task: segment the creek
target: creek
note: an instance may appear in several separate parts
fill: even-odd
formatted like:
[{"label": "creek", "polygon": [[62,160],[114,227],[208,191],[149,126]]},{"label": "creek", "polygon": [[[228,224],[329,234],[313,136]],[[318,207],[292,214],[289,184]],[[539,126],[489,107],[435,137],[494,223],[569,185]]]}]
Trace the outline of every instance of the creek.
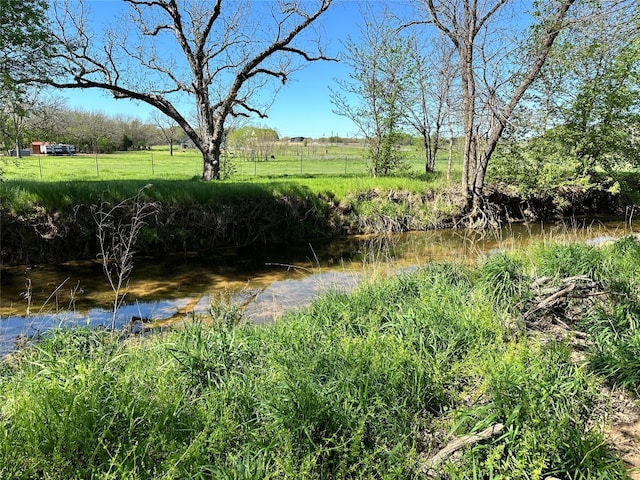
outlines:
[{"label": "creek", "polygon": [[[365,278],[388,275],[404,269],[412,269],[433,261],[473,262],[485,255],[542,241],[582,241],[596,243],[633,232],[633,225],[621,221],[575,220],[569,223],[528,225],[513,224],[501,229],[481,233],[464,230],[443,230],[379,236],[361,236],[322,241],[311,241],[285,245],[227,248],[204,252],[189,252],[159,257],[136,257],[124,302],[117,310],[115,326],[136,331],[164,327],[189,315],[206,313],[212,304],[226,302],[240,306],[249,320],[258,323],[269,322],[286,310],[307,305],[318,295],[330,289],[348,291]],[[16,345],[35,338],[51,328],[90,325],[95,327],[112,325],[114,295],[99,261],[77,261],[60,264],[0,267],[0,353],[11,351]]]}]

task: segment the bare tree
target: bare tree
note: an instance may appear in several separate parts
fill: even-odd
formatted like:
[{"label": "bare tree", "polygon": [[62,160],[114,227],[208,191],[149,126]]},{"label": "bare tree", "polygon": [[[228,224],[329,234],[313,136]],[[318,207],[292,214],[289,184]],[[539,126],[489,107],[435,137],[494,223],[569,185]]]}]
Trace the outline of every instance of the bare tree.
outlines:
[{"label": "bare tree", "polygon": [[170,150],[170,156],[173,156],[174,145],[180,140],[180,136],[183,134],[182,130],[176,121],[172,118],[165,115],[158,111],[156,111],[151,115],[150,120],[152,124],[158,127],[162,134],[163,139],[169,144]]},{"label": "bare tree", "polygon": [[49,93],[40,95],[31,115],[29,120],[34,137],[37,140],[61,142],[67,133],[69,120],[68,115],[69,111],[65,103],[65,99],[50,92]]},{"label": "bare tree", "polygon": [[440,36],[423,48],[418,35],[414,33],[410,38],[411,46],[410,54],[414,65],[413,77],[410,81],[412,85],[412,94],[404,97],[409,101],[405,107],[405,114],[407,121],[420,135],[425,153],[425,172],[434,172],[440,144],[441,132],[445,121],[453,112],[447,107],[456,73],[453,68],[454,50],[444,42],[444,38]]},{"label": "bare tree", "polygon": [[[448,38],[457,51],[460,64],[461,98],[461,109],[464,138],[462,185],[467,194],[467,205],[473,217],[482,211],[482,194],[489,161],[515,109],[527,90],[538,76],[559,33],[566,26],[569,11],[576,0],[555,0],[544,3],[538,13],[539,22],[533,30],[534,36],[529,40],[530,49],[518,59],[505,54],[499,59],[494,55],[499,55],[501,40],[503,50],[510,52],[516,51],[514,44],[504,44],[505,39],[512,42],[509,36],[497,32],[500,16],[509,0],[466,1],[454,0],[421,0],[428,14],[428,20]],[[507,59],[512,68],[502,70],[499,77],[493,75],[500,61]],[[480,106],[481,96],[478,84],[483,78],[491,81],[484,82],[488,88],[484,92],[485,105]],[[498,47],[491,51],[487,47],[489,41],[498,42]],[[486,128],[481,137],[483,114]]]},{"label": "bare tree", "polygon": [[[311,37],[303,35],[331,5],[332,0],[279,0],[270,2],[207,0],[121,0],[128,8],[128,18],[118,22],[116,27],[103,32],[94,31],[90,25],[86,9],[89,4],[83,0],[63,0],[53,3],[54,34],[61,47],[54,57],[61,73],[52,80],[42,78],[37,80],[59,88],[98,88],[108,91],[116,98],[145,102],[176,121],[203,155],[203,180],[219,179],[225,124],[229,117],[240,116],[264,118],[273,94],[265,99],[265,92],[275,93],[304,62],[327,60],[316,37],[310,46],[304,42]],[[197,112],[199,126],[189,119],[189,115],[179,110],[187,97]]]}]

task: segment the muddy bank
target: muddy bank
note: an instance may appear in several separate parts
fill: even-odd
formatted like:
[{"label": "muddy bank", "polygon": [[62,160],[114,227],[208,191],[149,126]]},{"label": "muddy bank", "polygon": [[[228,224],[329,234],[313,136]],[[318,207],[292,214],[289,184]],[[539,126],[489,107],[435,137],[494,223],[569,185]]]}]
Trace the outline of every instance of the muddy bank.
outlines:
[{"label": "muddy bank", "polygon": [[607,216],[623,216],[634,208],[630,201],[625,195],[614,193],[610,190],[596,187],[588,188],[572,185],[566,185],[553,190],[542,190],[528,194],[524,196],[505,186],[492,186],[487,193],[487,203],[498,215],[501,221],[524,222],[535,222],[567,218],[602,215]]},{"label": "muddy bank", "polygon": [[[156,201],[153,215],[146,217],[135,250],[140,254],[157,254],[188,251],[221,246],[246,246],[285,243],[295,240],[357,234],[390,233],[446,228],[464,228],[464,196],[456,189],[418,194],[406,191],[386,191],[379,189],[352,194],[339,201],[327,196],[264,196],[249,198],[215,207],[196,203],[185,204]],[[96,205],[77,205],[66,210],[51,212],[40,206],[28,213],[16,213],[3,208],[0,212],[0,253],[2,265],[57,262],[75,259],[94,258],[101,253],[97,236]],[[523,198],[505,189],[494,188],[488,191],[486,205],[500,222],[531,222],[555,220],[565,217],[602,215],[615,216],[624,215],[628,208],[622,197],[603,190],[566,187],[553,192],[543,192]],[[133,205],[127,205],[113,213],[113,222],[126,226],[132,219]]]}]

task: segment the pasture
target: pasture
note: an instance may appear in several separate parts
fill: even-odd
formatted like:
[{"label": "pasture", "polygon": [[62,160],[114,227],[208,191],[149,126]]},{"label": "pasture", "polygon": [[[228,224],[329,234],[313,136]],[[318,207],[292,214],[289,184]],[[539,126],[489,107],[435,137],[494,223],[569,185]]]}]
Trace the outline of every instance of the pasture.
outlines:
[{"label": "pasture", "polygon": [[[152,179],[181,180],[199,178],[202,173],[202,156],[198,150],[177,147],[171,156],[167,145],[143,151],[118,152],[110,154],[81,154],[70,156],[31,155],[22,158],[0,157],[0,169],[5,180],[69,181],[96,180],[148,180]],[[307,145],[279,141],[269,152],[266,160],[247,160],[248,155],[236,153],[223,157],[223,169],[230,165],[233,173],[231,180],[242,181],[258,180],[262,178],[324,176],[369,177],[369,167],[366,148],[362,143],[336,144],[312,143]],[[418,147],[408,146],[403,149],[409,168],[405,175],[414,176],[424,174],[424,151]],[[442,151],[436,169],[442,172],[446,171],[446,152]]]},{"label": "pasture", "polygon": [[198,150],[175,148],[172,156],[167,146],[141,151],[118,152],[110,154],[79,154],[72,156],[29,155],[22,158],[0,157],[0,199],[14,211],[28,211],[36,205],[43,206],[49,211],[69,208],[79,204],[92,204],[97,197],[117,201],[130,197],[147,184],[154,186],[147,191],[149,198],[166,202],[209,203],[223,203],[232,198],[251,196],[254,189],[267,190],[279,195],[291,194],[302,189],[309,194],[327,196],[338,200],[372,190],[421,192],[441,190],[460,179],[460,154],[455,151],[453,177],[447,180],[447,152],[441,151],[436,167],[436,172],[424,174],[424,152],[414,147],[404,147],[410,170],[394,176],[372,178],[369,173],[365,146],[361,144],[294,144],[279,142],[272,151],[273,158],[263,161],[246,161],[239,155],[224,157],[223,162],[232,165],[232,175],[225,180],[208,184],[198,181],[202,173],[202,157]]}]

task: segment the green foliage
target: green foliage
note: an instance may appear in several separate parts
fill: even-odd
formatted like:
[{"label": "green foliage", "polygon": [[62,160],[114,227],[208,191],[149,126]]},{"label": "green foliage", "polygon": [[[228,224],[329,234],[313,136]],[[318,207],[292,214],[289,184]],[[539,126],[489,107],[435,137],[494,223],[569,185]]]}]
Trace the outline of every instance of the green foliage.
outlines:
[{"label": "green foliage", "polygon": [[366,15],[366,26],[361,29],[358,40],[348,39],[341,59],[352,69],[348,80],[338,80],[339,91],[332,91],[331,100],[338,114],[350,118],[367,140],[369,151],[368,157],[370,162],[369,169],[372,176],[384,176],[405,171],[407,167],[405,156],[399,147],[407,137],[402,131],[406,106],[412,103],[410,87],[413,81],[412,76],[417,68],[415,57],[410,54],[412,42],[398,34],[398,30],[389,25],[393,17],[387,12],[375,12],[371,6]]},{"label": "green foliage", "polygon": [[640,376],[639,372],[640,340],[640,242],[633,236],[622,238],[604,249],[606,278],[608,286],[613,292],[607,302],[596,305],[583,318],[582,327],[594,336],[594,344],[589,357],[589,366],[614,385],[640,394]]},{"label": "green foliage", "polygon": [[232,129],[228,132],[226,140],[228,149],[236,156],[240,157],[243,161],[267,161],[272,155],[275,144],[279,139],[278,133],[274,129],[263,127],[247,126],[242,128]]},{"label": "green foliage", "polygon": [[538,276],[547,276],[561,278],[576,276],[581,275],[585,275],[595,280],[601,279],[605,272],[604,258],[601,250],[594,246],[578,243],[565,245],[559,244],[555,244],[548,246],[540,246],[536,252],[536,269]]},{"label": "green foliage", "polygon": [[488,176],[495,181],[502,182],[512,186],[524,194],[541,191],[549,191],[565,185],[587,184],[592,180],[590,176],[585,174],[578,161],[567,148],[563,139],[566,129],[562,127],[557,127],[546,131],[541,136],[525,140],[506,137],[498,146],[488,170]]},{"label": "green foliage", "polygon": [[583,84],[566,115],[565,132],[560,138],[566,151],[574,155],[584,173],[592,173],[597,166],[609,170],[615,166],[623,166],[636,163],[638,156],[638,146],[635,140],[635,133],[640,123],[638,112],[638,94],[640,90],[640,52],[637,41],[623,50],[599,71],[594,76],[588,84]]},{"label": "green foliage", "polygon": [[636,133],[640,124],[639,106],[640,78],[640,48],[635,29],[637,18],[630,20],[629,11],[622,9],[601,16],[597,6],[584,4],[585,11],[594,8],[592,22],[584,23],[580,22],[562,32],[546,64],[528,111],[521,112],[523,119],[510,125],[506,141],[499,146],[489,172],[492,178],[509,183],[525,191],[549,189],[571,183],[599,183],[603,172],[609,175],[638,167],[639,149]]},{"label": "green foliage", "polygon": [[[54,332],[34,348],[21,352],[0,370],[0,476],[7,478],[413,478],[420,476],[423,459],[443,445],[426,442],[425,438],[473,433],[500,421],[505,427],[501,435],[463,450],[460,462],[444,464],[442,472],[453,478],[544,478],[548,476],[575,478],[625,478],[624,465],[606,446],[592,412],[598,395],[597,380],[586,367],[573,364],[567,346],[551,343],[543,348],[532,339],[506,331],[501,319],[505,308],[524,292],[517,286],[527,282],[522,263],[514,257],[496,255],[475,269],[453,264],[433,264],[377,282],[366,282],[352,293],[331,292],[306,308],[288,314],[271,325],[246,325],[238,308],[213,307],[210,316],[155,337],[124,339],[106,332],[86,330]],[[610,355],[625,363],[630,379],[638,359],[637,334],[623,349],[605,351],[603,367],[593,361],[592,367],[606,374]],[[640,247],[628,239],[613,248],[630,262]],[[607,263],[601,277],[632,267],[616,261]]]},{"label": "green foliage", "polygon": [[0,55],[0,99],[3,90],[10,87],[15,88],[14,82],[23,79],[36,72],[47,72],[47,59],[55,46],[51,43],[48,23],[46,22],[48,6],[46,0],[26,0],[22,1],[10,0],[0,0],[0,44],[2,48]]},{"label": "green foliage", "polygon": [[612,384],[635,393],[635,395],[640,395],[640,331],[637,327],[621,335],[615,335],[610,331],[603,331],[595,335],[596,341],[588,365],[596,372],[601,375]]},{"label": "green foliage", "polygon": [[509,254],[505,253],[500,253],[488,257],[480,269],[478,279],[478,284],[489,296],[491,300],[501,307],[513,306],[525,299],[529,296],[529,278],[524,271],[524,264],[520,261]]},{"label": "green foliage", "polygon": [[599,430],[589,429],[588,424],[597,393],[596,385],[584,368],[577,367],[569,359],[569,351],[565,346],[552,344],[539,350],[532,345],[522,344],[495,351],[482,368],[486,368],[485,387],[490,399],[490,404],[464,414],[472,417],[479,413],[481,418],[489,412],[493,421],[503,422],[505,428],[503,434],[495,441],[475,446],[464,455],[459,466],[449,465],[452,478],[472,478],[471,472],[480,472],[488,478],[524,478],[541,479],[550,476],[566,476],[570,478],[588,478],[592,475],[601,475],[605,478],[626,478],[622,461],[608,449]]},{"label": "green foliage", "polygon": [[638,365],[640,329],[640,242],[633,236],[622,238],[612,244],[601,247],[594,247],[581,244],[567,245],[554,245],[539,247],[534,254],[535,273],[539,276],[565,277],[585,275],[600,282],[603,291],[594,302],[579,298],[572,301],[582,303],[577,316],[565,320],[575,322],[578,328],[591,336],[592,342],[587,362],[592,371],[600,375],[611,384],[638,393],[640,389],[640,377],[638,373]]}]

